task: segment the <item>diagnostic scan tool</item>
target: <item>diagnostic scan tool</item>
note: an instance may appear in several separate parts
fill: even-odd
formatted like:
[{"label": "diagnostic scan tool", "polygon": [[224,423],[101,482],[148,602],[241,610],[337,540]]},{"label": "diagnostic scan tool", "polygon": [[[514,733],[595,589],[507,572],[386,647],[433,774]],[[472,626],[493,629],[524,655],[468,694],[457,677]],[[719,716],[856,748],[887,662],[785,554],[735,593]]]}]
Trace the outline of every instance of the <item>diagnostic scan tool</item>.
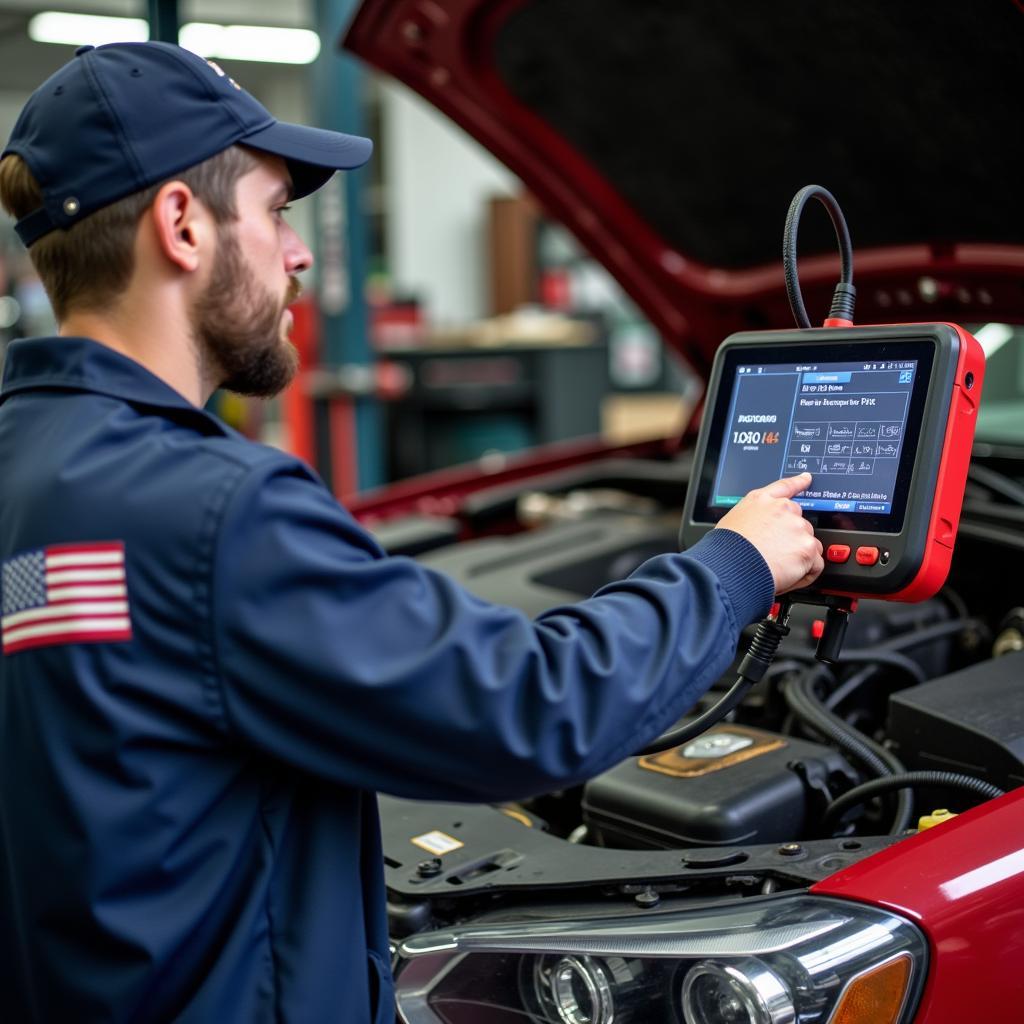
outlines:
[{"label": "diagnostic scan tool", "polygon": [[[712,368],[680,532],[681,547],[690,547],[708,532],[749,492],[781,478],[811,472],[811,486],[796,498],[824,550],[824,570],[810,587],[783,595],[757,627],[732,687],[713,706],[669,731],[639,752],[646,755],[680,746],[722,720],[766,674],[788,628],[793,603],[820,605],[825,609],[814,657],[828,665],[838,663],[849,618],[861,596],[917,602],[935,595],[948,575],[965,487],[984,372],[984,354],[979,342],[960,326],[944,323],[855,326],[852,246],[844,218],[832,194],[813,184],[798,191],[787,214],[783,246],[783,270],[797,329],[735,333],[720,346]],[[811,328],[798,284],[796,244],[800,213],[810,199],[820,200],[830,214],[840,247],[841,275],[823,328]]]},{"label": "diagnostic scan tool", "polygon": [[984,357],[980,344],[959,326],[937,323],[740,333],[729,337],[718,350],[711,377],[682,526],[683,545],[691,546],[749,491],[781,477],[808,471],[814,476],[810,488],[796,499],[825,549],[825,570],[811,589],[831,593],[919,602],[940,589],[948,573],[962,501],[984,371]]}]

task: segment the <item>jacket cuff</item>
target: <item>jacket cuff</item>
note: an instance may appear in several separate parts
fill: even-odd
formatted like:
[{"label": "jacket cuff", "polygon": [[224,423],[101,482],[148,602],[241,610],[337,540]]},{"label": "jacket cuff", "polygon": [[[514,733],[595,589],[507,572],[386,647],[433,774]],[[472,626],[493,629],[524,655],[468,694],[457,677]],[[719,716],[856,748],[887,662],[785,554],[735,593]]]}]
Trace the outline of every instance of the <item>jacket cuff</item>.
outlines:
[{"label": "jacket cuff", "polygon": [[766,561],[757,549],[742,535],[727,528],[711,529],[697,544],[683,552],[686,556],[699,562],[713,572],[732,608],[739,628],[766,616],[774,600],[774,580]]}]

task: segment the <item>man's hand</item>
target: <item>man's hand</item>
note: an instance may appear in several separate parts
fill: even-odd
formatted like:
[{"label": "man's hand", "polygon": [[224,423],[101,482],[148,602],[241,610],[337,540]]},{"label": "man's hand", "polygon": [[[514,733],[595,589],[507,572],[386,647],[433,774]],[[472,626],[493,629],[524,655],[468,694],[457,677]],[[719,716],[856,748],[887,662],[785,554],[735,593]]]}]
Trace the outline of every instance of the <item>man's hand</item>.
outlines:
[{"label": "man's hand", "polygon": [[812,525],[802,516],[802,510],[792,499],[808,487],[812,479],[811,474],[806,472],[795,477],[785,478],[751,491],[722,518],[717,527],[730,529],[740,534],[756,547],[767,563],[775,581],[776,595],[811,584],[824,568],[822,546],[813,533]]}]

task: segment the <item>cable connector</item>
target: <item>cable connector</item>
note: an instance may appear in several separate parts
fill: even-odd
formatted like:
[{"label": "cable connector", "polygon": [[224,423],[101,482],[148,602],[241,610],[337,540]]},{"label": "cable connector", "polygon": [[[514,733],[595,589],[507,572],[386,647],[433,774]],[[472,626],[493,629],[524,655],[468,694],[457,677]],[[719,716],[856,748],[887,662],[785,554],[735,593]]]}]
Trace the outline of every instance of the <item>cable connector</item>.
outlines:
[{"label": "cable connector", "polygon": [[757,683],[763,678],[771,664],[782,640],[790,631],[788,625],[771,618],[766,618],[759,623],[749,648],[738,666],[738,675],[752,683]]},{"label": "cable connector", "polygon": [[826,614],[820,633],[816,633],[817,643],[815,658],[829,665],[836,664],[839,660],[850,616],[857,608],[858,600],[848,596],[810,592],[797,594],[791,600],[796,603],[814,606],[825,606]]},{"label": "cable connector", "polygon": [[856,289],[853,284],[840,281],[836,285],[828,318],[824,322],[824,327],[850,327],[854,325],[853,321],[856,298]]},{"label": "cable connector", "polygon": [[736,681],[719,701],[696,718],[660,736],[653,742],[637,752],[637,756],[646,756],[687,743],[730,714],[741,702],[751,688],[763,678],[784,636],[789,633],[788,623],[792,602],[791,597],[785,596],[773,605],[768,617],[759,623],[749,650],[740,663]]},{"label": "cable connector", "polygon": [[850,611],[848,607],[838,607],[834,606],[827,608],[824,627],[817,643],[815,654],[815,659],[832,666],[838,662],[848,626]]}]

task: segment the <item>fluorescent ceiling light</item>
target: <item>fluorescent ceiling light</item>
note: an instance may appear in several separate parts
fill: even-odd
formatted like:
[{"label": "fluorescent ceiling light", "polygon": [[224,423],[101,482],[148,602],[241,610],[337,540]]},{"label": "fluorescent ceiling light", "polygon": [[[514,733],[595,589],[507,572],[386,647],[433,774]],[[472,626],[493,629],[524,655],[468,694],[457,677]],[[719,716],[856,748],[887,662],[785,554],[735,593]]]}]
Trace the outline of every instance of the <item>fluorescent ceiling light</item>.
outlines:
[{"label": "fluorescent ceiling light", "polygon": [[202,56],[251,61],[305,64],[313,62],[320,52],[319,36],[311,30],[244,25],[220,25],[208,23],[192,22],[182,27],[179,37],[182,46]]},{"label": "fluorescent ceiling light", "polygon": [[[320,40],[315,32],[303,29],[242,25],[222,25],[194,22],[182,26],[179,36],[180,45],[206,58],[299,64],[312,63],[320,52]],[[38,42],[78,46],[84,44],[100,45],[111,42],[144,41],[149,40],[149,24],[143,19],[98,16],[49,11],[32,16],[28,26],[29,37]]]},{"label": "fluorescent ceiling light", "polygon": [[988,323],[976,330],[973,334],[980,344],[987,359],[1013,338],[1015,330],[1009,325],[1001,323]]},{"label": "fluorescent ceiling light", "polygon": [[114,42],[137,42],[149,40],[149,24],[143,19],[98,16],[48,11],[33,16],[29,21],[28,32],[30,39],[39,42],[72,45],[92,44],[97,45]]}]

